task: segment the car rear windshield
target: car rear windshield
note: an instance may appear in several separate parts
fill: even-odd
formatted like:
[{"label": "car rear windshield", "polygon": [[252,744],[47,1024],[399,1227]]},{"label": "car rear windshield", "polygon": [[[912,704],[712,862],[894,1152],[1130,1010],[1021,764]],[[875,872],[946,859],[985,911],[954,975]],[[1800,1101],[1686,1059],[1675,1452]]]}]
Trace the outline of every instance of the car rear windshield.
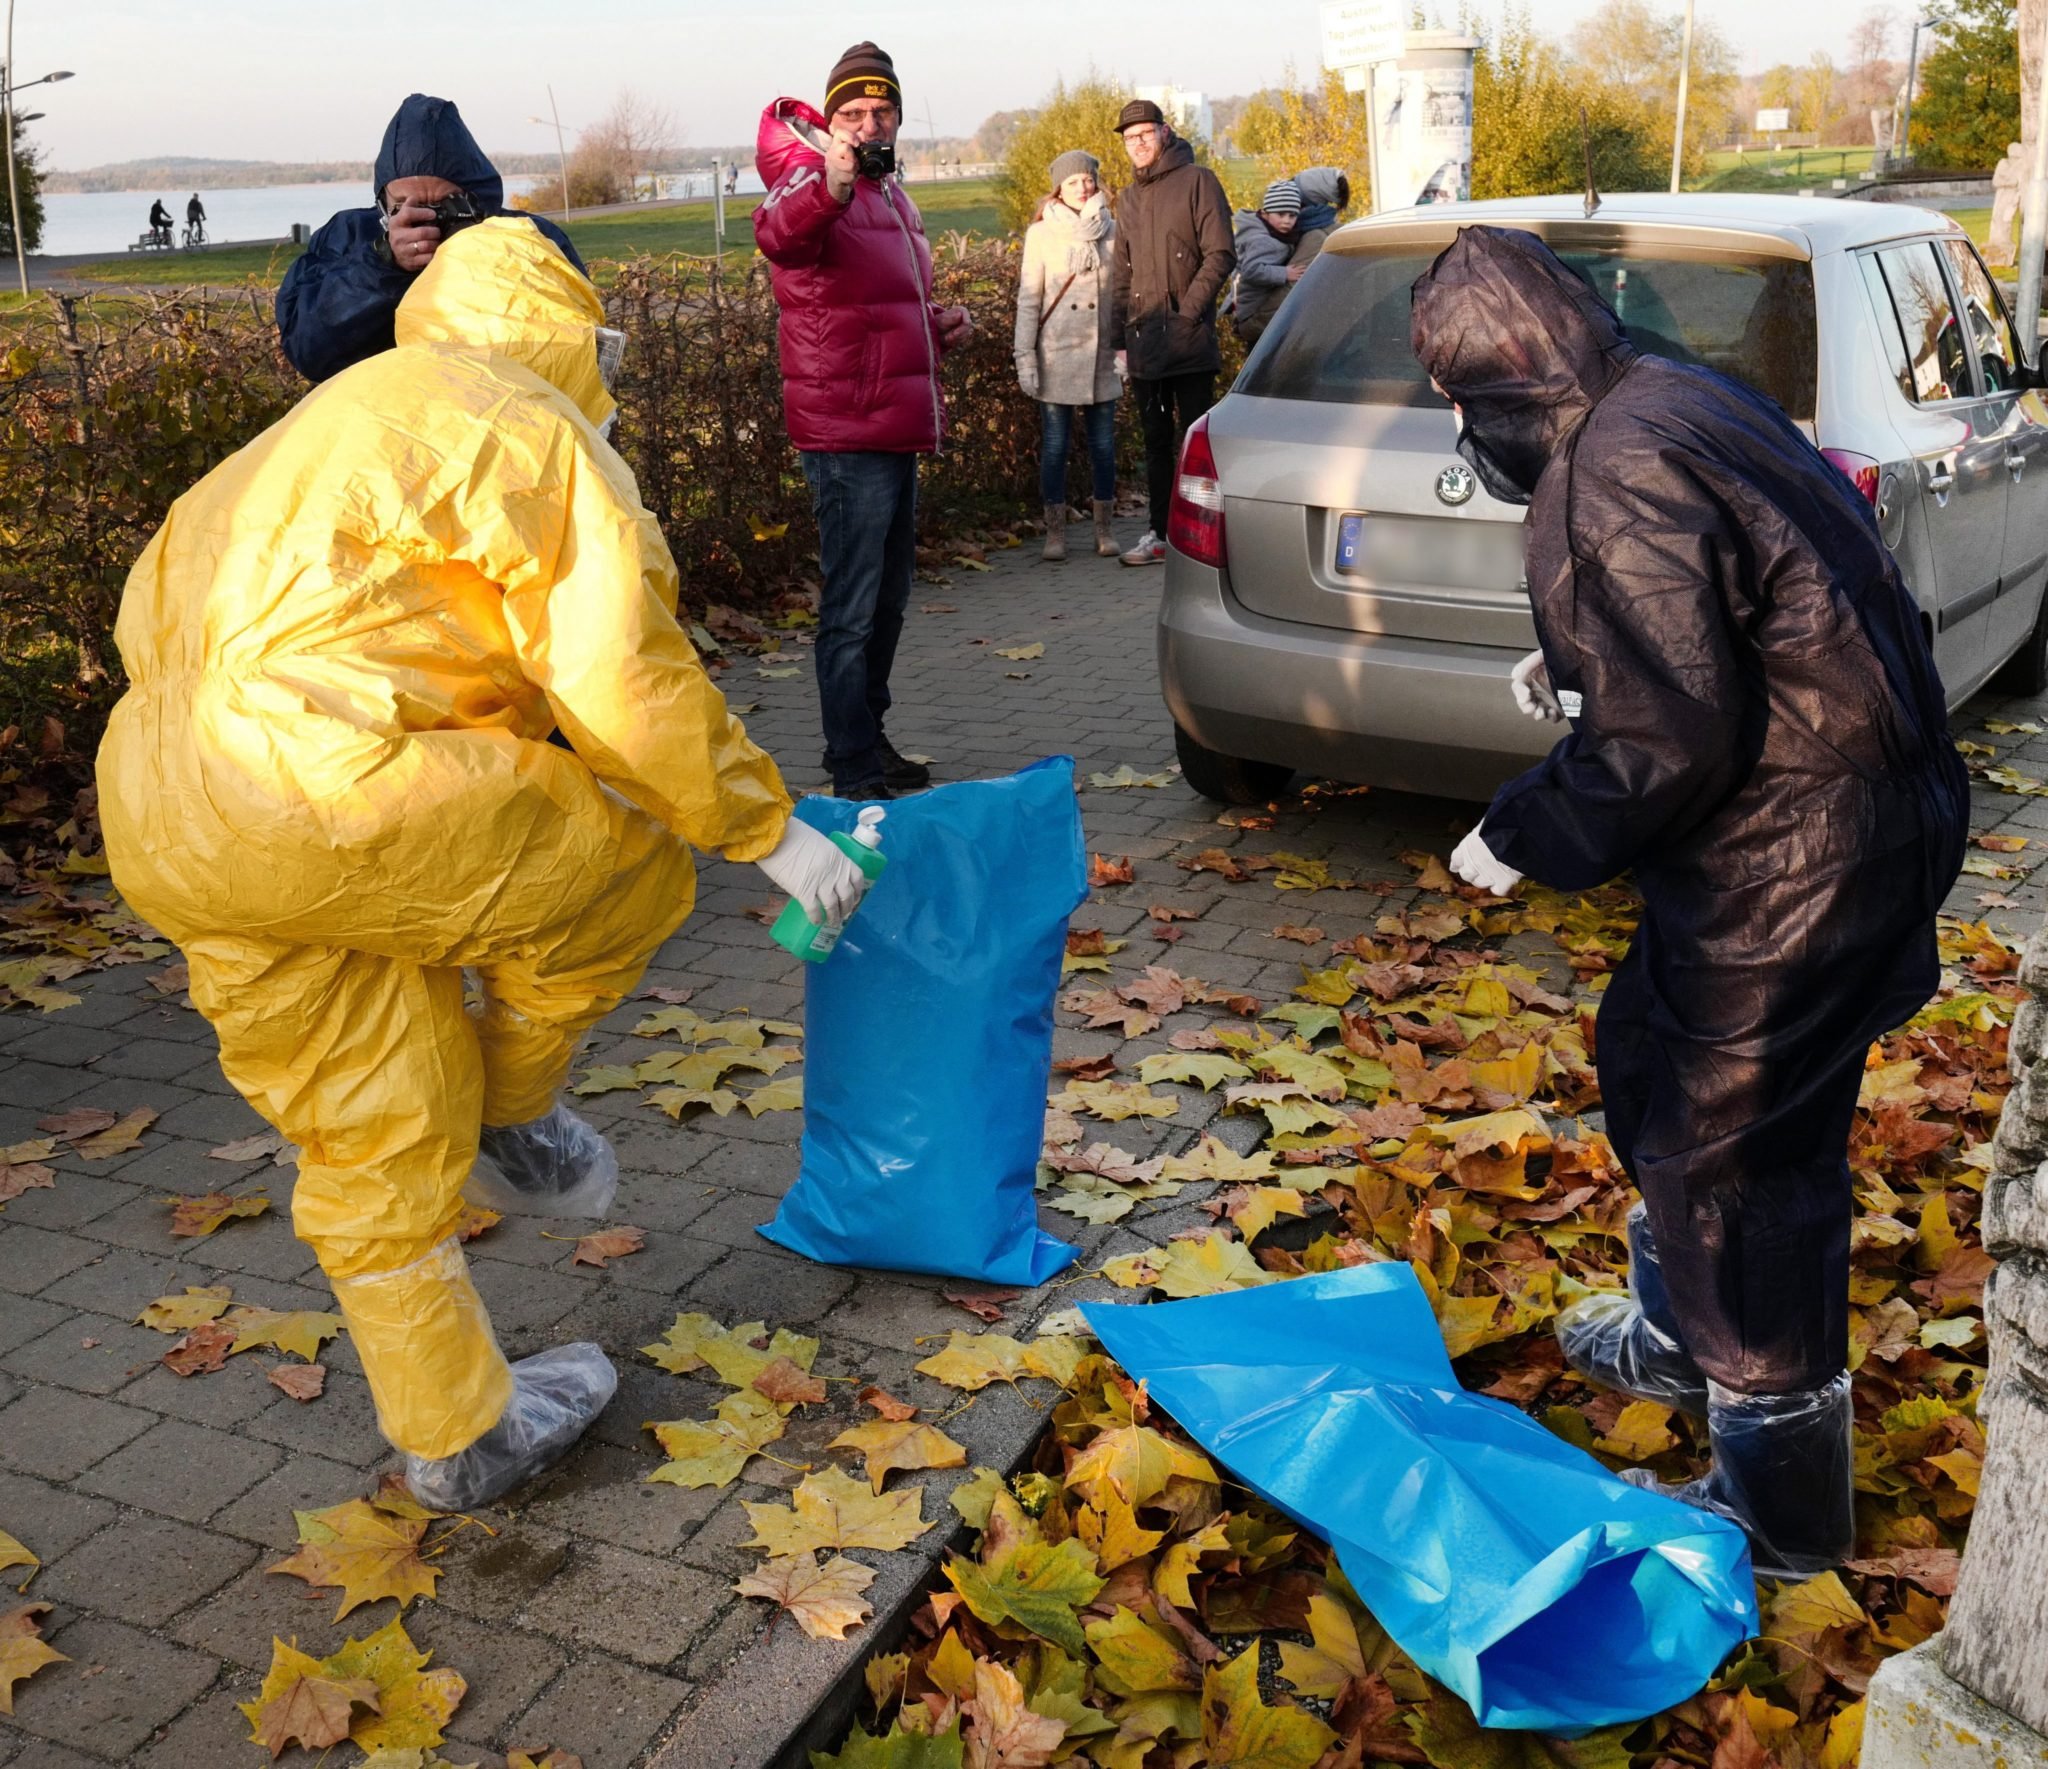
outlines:
[{"label": "car rear windshield", "polygon": [[[1795,420],[1815,415],[1816,306],[1810,263],[1776,257],[1660,255],[1656,247],[1615,250],[1561,247],[1558,254],[1616,310],[1631,341],[1642,351],[1724,372],[1777,402]],[[1279,311],[1237,381],[1237,391],[1267,397],[1341,403],[1425,406],[1442,405],[1410,347],[1410,289],[1435,257],[1438,247],[1365,253],[1325,251]]]}]

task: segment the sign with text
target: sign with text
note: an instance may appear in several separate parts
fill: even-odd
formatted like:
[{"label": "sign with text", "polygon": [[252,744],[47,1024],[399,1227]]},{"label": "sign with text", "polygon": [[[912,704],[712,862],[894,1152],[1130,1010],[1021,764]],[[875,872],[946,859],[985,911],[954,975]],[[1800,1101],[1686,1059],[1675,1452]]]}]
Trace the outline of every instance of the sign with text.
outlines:
[{"label": "sign with text", "polygon": [[1785,132],[1790,129],[1790,107],[1758,109],[1755,116],[1755,132],[1762,134]]},{"label": "sign with text", "polygon": [[1343,70],[1401,57],[1409,9],[1408,0],[1328,0],[1320,7],[1323,66],[1330,70]]}]

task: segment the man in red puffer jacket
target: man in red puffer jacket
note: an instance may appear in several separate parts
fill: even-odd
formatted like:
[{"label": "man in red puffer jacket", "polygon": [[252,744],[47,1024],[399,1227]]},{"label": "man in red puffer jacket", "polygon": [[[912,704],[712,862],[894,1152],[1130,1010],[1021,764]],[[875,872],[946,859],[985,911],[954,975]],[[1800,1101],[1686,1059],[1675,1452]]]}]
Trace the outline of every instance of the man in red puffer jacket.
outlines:
[{"label": "man in red puffer jacket", "polygon": [[881,799],[929,785],[929,770],[899,755],[884,733],[891,671],[911,588],[915,562],[917,458],[938,451],[945,426],[939,359],[971,334],[968,312],[933,303],[931,255],[918,212],[896,176],[893,153],[903,102],[890,57],[869,41],[847,50],[831,73],[822,112],[796,99],[779,99],[762,114],[756,163],[768,194],[753,216],[757,243],[774,270],[787,427],[813,492],[823,581],[816,665],[829,773],[835,794],[852,799]]}]

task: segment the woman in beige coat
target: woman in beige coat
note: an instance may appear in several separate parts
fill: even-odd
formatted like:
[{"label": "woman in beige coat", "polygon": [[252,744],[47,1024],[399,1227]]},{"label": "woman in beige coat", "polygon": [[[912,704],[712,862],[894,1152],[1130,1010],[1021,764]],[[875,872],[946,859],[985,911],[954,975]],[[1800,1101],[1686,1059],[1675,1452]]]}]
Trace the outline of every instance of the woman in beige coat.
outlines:
[{"label": "woman in beige coat", "polygon": [[1013,347],[1022,391],[1040,402],[1043,416],[1041,484],[1046,534],[1043,557],[1052,561],[1066,558],[1066,465],[1076,414],[1082,419],[1091,461],[1096,553],[1114,557],[1119,550],[1110,529],[1115,489],[1115,409],[1122,388],[1111,343],[1111,245],[1115,225],[1098,186],[1099,161],[1079,149],[1058,155],[1050,167],[1055,191],[1025,235]]}]

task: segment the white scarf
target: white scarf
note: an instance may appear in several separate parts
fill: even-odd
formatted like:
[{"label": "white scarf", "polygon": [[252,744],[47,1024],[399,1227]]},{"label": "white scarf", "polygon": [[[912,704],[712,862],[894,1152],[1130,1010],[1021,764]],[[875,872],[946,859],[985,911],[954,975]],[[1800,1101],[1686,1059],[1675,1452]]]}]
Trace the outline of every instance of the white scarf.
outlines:
[{"label": "white scarf", "polygon": [[1045,206],[1041,218],[1066,245],[1066,271],[1074,277],[1093,269],[1097,263],[1097,245],[1111,234],[1114,224],[1105,196],[1098,191],[1077,212],[1056,196]]}]

